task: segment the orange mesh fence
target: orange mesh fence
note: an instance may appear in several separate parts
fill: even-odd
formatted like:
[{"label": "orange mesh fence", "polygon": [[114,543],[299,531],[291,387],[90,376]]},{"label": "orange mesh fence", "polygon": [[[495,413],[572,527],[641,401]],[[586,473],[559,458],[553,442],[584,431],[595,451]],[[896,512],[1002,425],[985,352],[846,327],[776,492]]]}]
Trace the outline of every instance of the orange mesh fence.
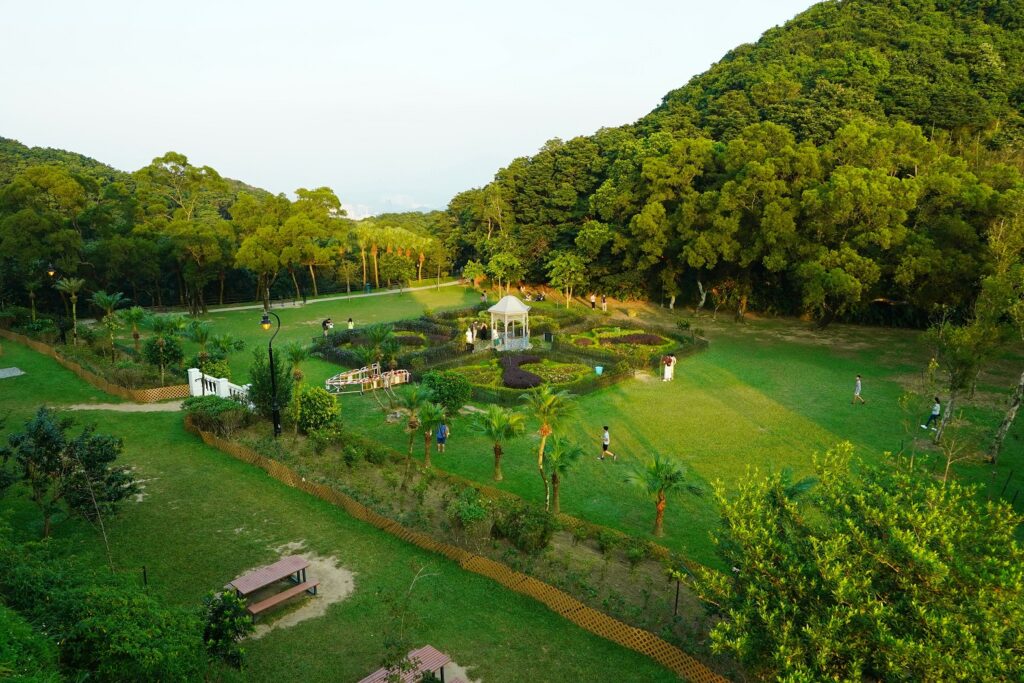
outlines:
[{"label": "orange mesh fence", "polygon": [[198,436],[206,443],[240,460],[258,467],[279,481],[344,509],[348,514],[396,537],[426,550],[440,554],[458,563],[463,569],[488,578],[511,590],[539,601],[556,613],[589,632],[645,655],[693,683],[729,683],[727,679],[709,669],[696,659],[652,633],[626,624],[585,605],[565,592],[489,558],[476,555],[456,546],[439,541],[422,532],[411,530],[369,508],[345,494],[319,483],[309,482],[281,463],[263,456],[250,449],[198,429],[189,416],[185,416],[185,429]]},{"label": "orange mesh fence", "polygon": [[189,385],[177,385],[146,389],[131,389],[117,385],[94,373],[85,369],[79,364],[62,356],[54,347],[6,329],[0,329],[0,337],[13,341],[26,346],[37,352],[55,359],[61,365],[94,387],[106,393],[128,400],[141,403],[149,403],[157,401],[189,397]]}]

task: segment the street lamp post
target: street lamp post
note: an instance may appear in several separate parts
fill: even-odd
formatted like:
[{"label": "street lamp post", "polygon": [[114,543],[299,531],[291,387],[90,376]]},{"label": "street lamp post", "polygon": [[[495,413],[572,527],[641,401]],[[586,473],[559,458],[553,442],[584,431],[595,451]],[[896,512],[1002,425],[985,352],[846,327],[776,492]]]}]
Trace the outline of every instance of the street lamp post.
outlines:
[{"label": "street lamp post", "polygon": [[265,330],[269,330],[272,324],[270,318],[272,314],[277,321],[277,327],[268,344],[269,368],[271,381],[273,434],[276,439],[281,433],[281,423],[280,412],[276,382],[276,370],[272,345],[274,339],[280,330],[281,322],[279,316],[275,313],[268,311],[264,311],[260,326]]}]

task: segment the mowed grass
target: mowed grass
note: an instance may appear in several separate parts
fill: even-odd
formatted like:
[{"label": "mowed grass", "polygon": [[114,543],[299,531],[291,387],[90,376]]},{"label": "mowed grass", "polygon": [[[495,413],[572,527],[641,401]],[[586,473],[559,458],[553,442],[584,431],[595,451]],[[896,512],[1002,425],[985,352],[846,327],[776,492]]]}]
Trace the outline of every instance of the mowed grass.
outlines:
[{"label": "mowed grass", "polygon": [[[413,547],[351,518],[337,508],[276,482],[261,471],[208,448],[182,429],[180,413],[73,412],[79,423],[96,422],[102,430],[125,439],[124,460],[145,484],[144,501],[127,503],[120,515],[108,522],[115,564],[121,571],[141,577],[141,567],[146,566],[150,589],[169,602],[184,606],[198,606],[201,596],[252,567],[274,560],[279,554],[273,549],[300,540],[310,552],[335,558],[342,567],[355,572],[355,593],[329,609],[326,615],[247,643],[248,667],[234,678],[240,681],[355,681],[379,666],[389,599],[399,599],[421,567],[426,569],[411,601],[409,631],[415,645],[433,644],[488,682],[600,680],[612,670],[619,681],[671,681],[677,678],[645,657],[588,634],[531,600],[508,591],[488,580],[460,570],[456,564]],[[54,405],[89,400],[95,395],[83,382],[56,364],[14,344],[6,345],[1,365],[16,364],[31,374],[18,380],[0,380],[0,414],[10,411],[6,432],[16,429],[42,402]],[[53,533],[98,566],[105,564],[99,540],[91,528],[74,520],[59,520]],[[0,508],[21,538],[36,538],[42,526],[36,509],[16,490],[0,501]]]},{"label": "mowed grass", "polygon": [[[709,536],[718,523],[718,512],[711,491],[713,482],[721,482],[728,490],[752,473],[791,468],[797,477],[813,473],[813,456],[844,440],[854,443],[856,454],[872,463],[904,446],[925,451],[932,449],[917,427],[931,405],[928,396],[919,396],[906,417],[898,406],[908,375],[919,374],[929,361],[915,331],[838,326],[821,332],[811,330],[805,322],[755,320],[744,326],[709,324],[709,350],[679,362],[675,382],[665,383],[653,375],[629,380],[577,399],[578,412],[560,429],[585,447],[586,457],[562,480],[561,511],[651,540],[654,504],[624,482],[628,469],[660,453],[685,464],[690,482],[699,486],[705,494],[678,493],[669,500],[662,544],[704,563],[717,564]],[[506,445],[503,482],[493,482],[491,444],[471,431],[469,416],[455,418],[446,454],[433,458],[437,466],[473,480],[503,488],[538,503],[543,503],[543,488],[536,470],[536,423],[530,422],[530,435]],[[995,467],[977,462],[959,464],[955,472],[965,480],[998,489],[1010,475],[1007,498],[1024,485],[1024,426],[1018,421],[1008,438],[1002,461]],[[400,425],[387,425],[371,397],[342,396],[342,418],[349,426],[403,451],[408,441]],[[971,407],[964,412],[981,433],[991,435],[1002,416],[998,409]],[[618,462],[598,461],[602,425],[609,425]],[[866,405],[851,405],[855,374],[863,375]],[[1007,376],[1003,390],[1008,392],[1012,378]],[[1024,495],[1015,504],[1024,511]],[[910,434],[902,423],[909,418]]]}]

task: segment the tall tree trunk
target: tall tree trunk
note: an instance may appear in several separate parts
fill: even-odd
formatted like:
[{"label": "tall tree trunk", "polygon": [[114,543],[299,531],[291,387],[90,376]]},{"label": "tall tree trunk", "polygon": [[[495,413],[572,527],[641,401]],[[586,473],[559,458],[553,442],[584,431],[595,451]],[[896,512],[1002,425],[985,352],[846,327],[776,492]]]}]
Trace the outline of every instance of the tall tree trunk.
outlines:
[{"label": "tall tree trunk", "polygon": [[666,505],[666,497],[663,490],[659,490],[656,506],[656,515],[653,532],[657,536],[663,536],[663,522]]},{"label": "tall tree trunk", "polygon": [[422,273],[425,260],[425,254],[421,253],[420,252],[419,256],[418,280],[422,280]]},{"label": "tall tree trunk", "polygon": [[163,309],[162,296],[162,290],[158,278],[154,278],[154,283],[156,298],[156,302],[158,307]]},{"label": "tall tree trunk", "polygon": [[367,266],[366,253],[365,249],[361,247],[360,252],[362,264],[362,270],[363,276],[362,280],[364,285],[368,282],[367,275]]},{"label": "tall tree trunk", "polygon": [[222,268],[219,273],[219,292],[218,303],[222,306],[224,303],[224,294],[226,275],[226,273]]},{"label": "tall tree trunk", "polygon": [[350,276],[348,272],[347,270],[345,275],[346,281],[346,293],[349,294],[351,293],[351,289]]},{"label": "tall tree trunk", "polygon": [[503,481],[503,474],[501,468],[501,461],[503,453],[502,447],[499,442],[495,442],[493,447],[494,459],[494,472],[493,479],[496,481]]},{"label": "tall tree trunk", "polygon": [[313,292],[313,296],[316,297],[318,296],[318,291],[315,273],[314,265],[312,263],[308,265],[312,284]]},{"label": "tall tree trunk", "polygon": [[294,270],[290,265],[288,270],[292,280],[295,292],[295,300],[297,301],[301,298],[301,294]]},{"label": "tall tree trunk", "polygon": [[559,492],[560,480],[557,471],[553,471],[551,477],[552,503],[551,508],[552,512],[556,515],[560,513],[560,505]]},{"label": "tall tree trunk", "polygon": [[52,518],[50,513],[44,511],[44,517],[43,538],[45,539],[50,537],[51,529],[51,520]]},{"label": "tall tree trunk", "polygon": [[951,392],[950,396],[938,428],[934,436],[933,443],[938,444],[948,424],[952,418],[957,400],[958,396],[958,392]]},{"label": "tall tree trunk", "polygon": [[77,345],[77,295],[72,294],[70,298],[71,302],[71,310],[73,325],[73,345]]},{"label": "tall tree trunk", "polygon": [[371,254],[373,261],[373,266],[375,281],[375,288],[379,288],[379,280],[378,261],[377,257],[378,253],[378,248],[375,244],[371,248]]},{"label": "tall tree trunk", "polygon": [[538,467],[539,475],[543,482],[545,494],[545,510],[549,509],[550,501],[550,494],[547,476],[544,474],[544,451],[547,439],[550,433],[550,429],[545,425],[542,427],[540,445],[538,457]]},{"label": "tall tree trunk", "polygon": [[184,306],[186,302],[185,298],[186,292],[186,287],[183,276],[179,265],[177,269],[178,288],[179,300],[179,305]]},{"label": "tall tree trunk", "polygon": [[256,292],[254,297],[254,301],[261,301],[263,298],[264,285],[265,277],[262,273],[257,276]]},{"label": "tall tree trunk", "polygon": [[1010,404],[989,450],[989,458],[994,465],[997,461],[1006,436],[1014,421],[1024,396],[1024,372],[1022,372],[1018,383],[1011,397]]}]

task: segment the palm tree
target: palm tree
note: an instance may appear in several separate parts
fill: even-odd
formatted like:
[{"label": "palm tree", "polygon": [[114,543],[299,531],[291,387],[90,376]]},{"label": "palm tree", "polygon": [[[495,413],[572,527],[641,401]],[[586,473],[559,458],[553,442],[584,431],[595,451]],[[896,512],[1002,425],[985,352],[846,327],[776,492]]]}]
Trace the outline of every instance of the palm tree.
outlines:
[{"label": "palm tree", "polygon": [[102,310],[106,316],[112,315],[114,310],[127,301],[122,292],[108,293],[103,290],[97,290],[90,299],[90,302]]},{"label": "palm tree", "polygon": [[583,447],[564,438],[555,437],[549,442],[546,463],[546,468],[550,471],[551,489],[551,511],[555,514],[559,514],[560,510],[559,494],[561,478],[577,464],[584,453]]},{"label": "palm tree", "polygon": [[[149,323],[151,328],[156,336],[156,343],[161,347],[161,356],[166,343],[166,338],[180,335],[187,329],[188,323],[185,317],[180,315],[163,315],[149,317]],[[162,362],[160,365],[161,385],[164,385],[165,368]]]},{"label": "palm tree", "polygon": [[119,314],[122,320],[131,327],[132,336],[134,341],[134,349],[137,356],[140,352],[140,340],[139,325],[145,321],[148,315],[142,307],[138,306],[134,306],[130,308],[121,310]]},{"label": "palm tree", "polygon": [[309,358],[309,353],[307,348],[298,343],[293,342],[284,347],[285,354],[292,366],[292,374],[297,384],[304,379],[304,374],[300,368],[300,364]]},{"label": "palm tree", "polygon": [[443,406],[432,402],[427,402],[420,409],[419,419],[421,428],[424,432],[424,467],[429,469],[432,465],[431,460],[431,450],[432,436],[440,425],[447,420],[447,414]]},{"label": "palm tree", "polygon": [[522,396],[529,409],[540,423],[539,433],[541,438],[538,453],[538,471],[543,483],[545,491],[545,508],[550,506],[550,495],[548,481],[544,468],[544,458],[546,441],[552,433],[555,426],[562,421],[575,409],[575,405],[571,402],[572,395],[565,391],[554,391],[548,384],[544,384]]},{"label": "palm tree", "polygon": [[406,427],[409,435],[407,458],[407,464],[411,460],[414,437],[420,425],[419,413],[421,409],[432,397],[432,393],[423,385],[414,385],[407,391],[400,395],[398,403],[399,411],[407,417]]},{"label": "palm tree", "polygon": [[84,286],[85,280],[81,278],[61,278],[55,283],[54,287],[63,294],[68,294],[72,305],[72,319],[73,343],[77,345],[77,307],[78,293]]},{"label": "palm tree", "polygon": [[503,480],[501,461],[503,454],[502,442],[521,436],[525,430],[525,418],[521,413],[492,404],[485,413],[477,413],[472,424],[473,430],[483,435],[493,443],[494,463],[494,472],[493,479],[498,482]]},{"label": "palm tree", "polygon": [[[671,460],[662,458],[660,454],[656,454],[653,460],[642,466],[638,466],[627,475],[626,481],[643,490],[649,495],[654,496],[656,503],[656,513],[653,531],[654,535],[663,536],[663,522],[668,493],[685,485],[685,472],[682,466]],[[691,485],[686,486],[693,494],[700,494],[700,489]]]},{"label": "palm tree", "polygon": [[215,350],[226,356],[232,352],[244,350],[245,346],[244,340],[238,339],[228,333],[213,335],[209,341]]}]

